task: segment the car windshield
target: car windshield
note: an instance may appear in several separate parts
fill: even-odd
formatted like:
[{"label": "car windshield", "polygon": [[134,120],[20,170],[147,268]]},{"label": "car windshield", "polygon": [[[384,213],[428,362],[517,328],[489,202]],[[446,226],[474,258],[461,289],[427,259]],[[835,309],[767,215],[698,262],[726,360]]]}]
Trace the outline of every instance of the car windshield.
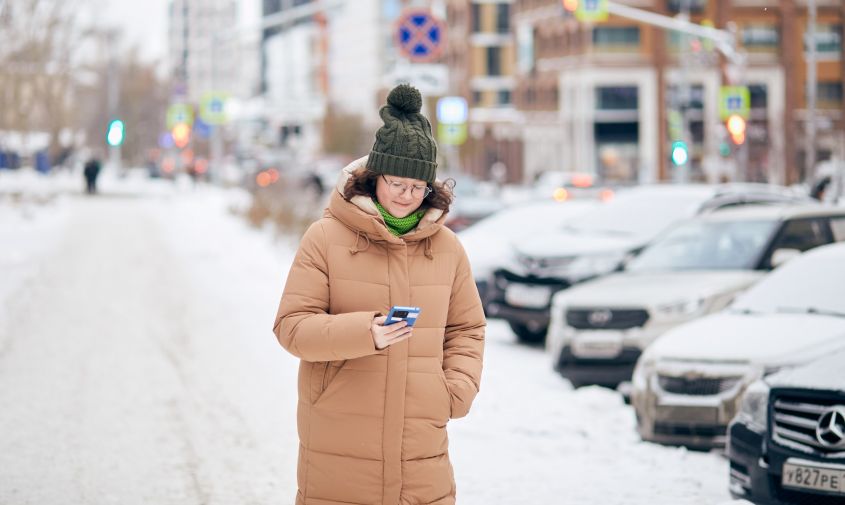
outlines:
[{"label": "car windshield", "polygon": [[582,233],[605,234],[628,236],[646,241],[677,220],[694,215],[702,200],[701,193],[633,191],[628,193],[622,192],[612,200],[572,222],[570,226],[572,231]]},{"label": "car windshield", "polygon": [[763,252],[778,221],[768,220],[746,221],[690,221],[671,230],[644,249],[640,255],[630,262],[626,270],[635,272],[648,271],[739,269],[753,268],[755,262]]},{"label": "car windshield", "polygon": [[825,246],[825,250],[810,251],[780,267],[756,284],[737,299],[732,306],[732,310],[743,312],[766,313],[812,313],[845,316],[845,251],[845,245]]}]

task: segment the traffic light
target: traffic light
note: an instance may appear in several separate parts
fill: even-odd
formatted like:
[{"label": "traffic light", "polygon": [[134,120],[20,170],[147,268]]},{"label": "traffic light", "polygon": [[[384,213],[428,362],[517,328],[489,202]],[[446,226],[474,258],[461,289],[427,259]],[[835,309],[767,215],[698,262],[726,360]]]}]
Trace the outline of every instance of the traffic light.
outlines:
[{"label": "traffic light", "polygon": [[173,128],[171,132],[174,144],[179,148],[183,148],[188,145],[190,140],[191,130],[187,124],[183,123],[177,123]]},{"label": "traffic light", "polygon": [[106,140],[109,146],[116,147],[122,145],[125,135],[125,126],[123,120],[116,119],[111,121],[108,128]]},{"label": "traffic light", "polygon": [[727,121],[727,129],[734,144],[739,145],[744,144],[746,133],[746,121],[739,114],[732,114]]},{"label": "traffic light", "polygon": [[683,141],[676,141],[672,144],[671,153],[671,160],[675,166],[682,166],[686,164],[689,158],[689,153],[687,144]]},{"label": "traffic light", "polygon": [[573,13],[577,10],[579,2],[579,0],[562,0],[562,4],[564,9],[569,12]]}]

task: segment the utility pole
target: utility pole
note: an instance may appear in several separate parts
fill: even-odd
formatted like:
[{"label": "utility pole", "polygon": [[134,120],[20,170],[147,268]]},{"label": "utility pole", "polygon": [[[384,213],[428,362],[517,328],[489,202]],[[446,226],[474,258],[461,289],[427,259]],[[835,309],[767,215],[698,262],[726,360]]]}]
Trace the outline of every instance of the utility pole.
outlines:
[{"label": "utility pole", "polygon": [[[681,60],[681,80],[678,86],[676,96],[677,96],[682,120],[682,136],[681,140],[687,145],[688,154],[691,150],[693,145],[690,132],[689,123],[689,111],[691,100],[691,93],[689,79],[689,61],[690,57],[689,50],[690,39],[687,33],[680,31],[681,37],[680,41],[681,45],[679,53]],[[681,183],[687,183],[689,179],[691,159],[689,155],[687,161],[676,168],[676,182]],[[681,0],[681,9],[679,19],[688,23],[690,16],[690,0]]]},{"label": "utility pole", "polygon": [[[120,85],[117,64],[117,51],[116,44],[117,34],[115,30],[108,30],[106,34],[108,57],[107,84],[107,93],[109,121],[110,122],[118,117],[119,98],[119,91]],[[115,173],[122,175],[121,158],[121,145],[109,145],[109,165]]]},{"label": "utility pole", "polygon": [[805,149],[805,180],[811,181],[815,175],[816,153],[816,104],[817,82],[817,62],[816,51],[817,47],[816,34],[817,8],[815,0],[807,0],[808,16],[808,23],[805,38],[805,44],[808,50],[807,57],[807,113],[805,135],[806,144]]}]

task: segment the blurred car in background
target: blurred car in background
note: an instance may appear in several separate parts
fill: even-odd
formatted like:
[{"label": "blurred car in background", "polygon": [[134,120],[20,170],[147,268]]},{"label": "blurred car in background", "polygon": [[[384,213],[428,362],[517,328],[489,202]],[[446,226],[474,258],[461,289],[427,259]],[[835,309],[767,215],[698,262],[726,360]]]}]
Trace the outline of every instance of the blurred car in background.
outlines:
[{"label": "blurred car in background", "polygon": [[603,184],[592,174],[584,172],[545,171],[539,174],[531,188],[535,198],[550,198],[556,201],[591,199],[609,200],[614,194],[614,189],[609,186]]},{"label": "blurred car in background", "polygon": [[437,177],[442,180],[449,178],[455,180],[454,193],[454,199],[446,219],[445,225],[456,232],[460,231],[472,225],[482,219],[506,207],[495,184],[491,182],[483,182],[470,176],[462,174],[449,176],[445,174]]},{"label": "blurred car in background", "polygon": [[[638,362],[633,379],[632,402],[636,412],[638,430],[644,440],[702,448],[724,446],[727,427],[739,408],[742,394],[753,381],[777,370],[802,364],[836,350],[845,348],[845,244],[835,244],[812,250],[782,266],[740,296],[728,309],[679,327],[657,339]],[[845,219],[840,212],[838,219]]]},{"label": "blurred car in background", "polygon": [[550,302],[554,294],[575,284],[618,270],[626,258],[636,253],[659,233],[674,223],[694,215],[728,207],[756,203],[808,202],[806,195],[798,196],[787,188],[758,184],[730,184],[717,186],[695,185],[657,185],[637,187],[618,191],[611,200],[571,222],[563,230],[550,230],[516,243],[514,267],[497,269],[488,290],[489,297],[488,312],[490,316],[505,319],[520,340],[527,342],[543,342],[548,329]]},{"label": "blurred car in background", "polygon": [[[845,502],[845,365],[845,352],[836,352],[800,367],[776,373],[754,383],[746,391],[738,414],[730,425],[727,452],[730,462],[730,493],[736,498],[741,498],[758,505],[785,505],[789,504],[840,505]],[[840,301],[845,294],[839,291]]]},{"label": "blurred car in background", "polygon": [[551,200],[544,200],[535,202],[522,203],[503,209],[459,232],[458,235],[469,258],[474,278],[486,310],[486,295],[488,284],[494,270],[503,266],[512,258],[513,242],[535,235],[562,228],[566,223],[597,206],[599,202],[586,200],[582,201],[558,202]]}]

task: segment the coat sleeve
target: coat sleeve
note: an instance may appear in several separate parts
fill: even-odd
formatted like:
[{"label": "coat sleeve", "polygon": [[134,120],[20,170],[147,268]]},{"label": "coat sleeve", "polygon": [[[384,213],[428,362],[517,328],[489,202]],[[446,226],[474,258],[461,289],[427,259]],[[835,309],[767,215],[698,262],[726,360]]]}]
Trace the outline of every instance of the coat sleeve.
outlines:
[{"label": "coat sleeve", "polygon": [[481,302],[464,249],[458,244],[458,267],[450,298],[445,334],[443,367],[451,397],[451,418],[464,417],[469,411],[472,403],[479,390],[481,375],[486,322]]},{"label": "coat sleeve", "polygon": [[329,281],[327,259],[327,242],[325,232],[321,224],[317,222],[310,226],[304,235],[288,275],[273,327],[277,339],[286,350],[303,360],[313,362],[351,359],[377,353],[370,329],[372,321],[378,312],[358,312],[329,315]]}]

